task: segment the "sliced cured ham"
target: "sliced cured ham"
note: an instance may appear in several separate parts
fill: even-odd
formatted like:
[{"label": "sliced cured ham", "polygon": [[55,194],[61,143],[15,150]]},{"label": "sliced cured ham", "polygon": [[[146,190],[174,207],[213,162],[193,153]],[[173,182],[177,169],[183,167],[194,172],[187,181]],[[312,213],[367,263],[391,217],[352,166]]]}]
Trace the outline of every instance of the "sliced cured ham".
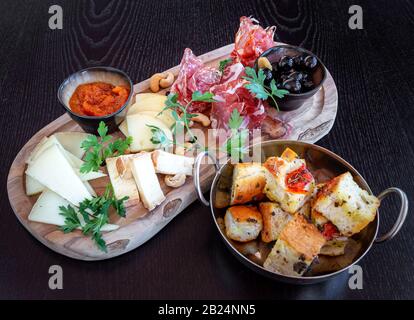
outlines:
[{"label": "sliced cured ham", "polygon": [[259,25],[257,20],[244,16],[240,18],[240,26],[235,38],[235,47],[231,55],[232,58],[237,62],[241,62],[245,66],[253,66],[256,59],[266,50],[274,46],[274,39],[275,27],[269,27],[265,29]]},{"label": "sliced cured ham", "polygon": [[[178,100],[182,105],[186,105],[191,99],[192,93],[199,90],[201,93],[208,92],[211,87],[219,83],[221,78],[221,74],[217,69],[210,67],[204,65],[202,61],[194,55],[190,48],[186,48],[180,64],[180,70],[176,80],[171,88],[171,93],[178,93]],[[189,112],[203,112],[210,108],[210,103],[199,102],[191,104],[188,109]]]},{"label": "sliced cured ham", "polygon": [[213,128],[221,128],[228,129],[228,122],[232,111],[236,108],[244,118],[244,122],[242,126],[249,129],[253,129],[260,128],[262,122],[266,116],[264,107],[262,101],[255,99],[244,85],[248,83],[243,78],[244,74],[244,69],[241,63],[236,63],[225,68],[222,81],[219,85],[212,87],[210,91],[214,94],[214,99],[217,101],[212,104],[211,120]]}]

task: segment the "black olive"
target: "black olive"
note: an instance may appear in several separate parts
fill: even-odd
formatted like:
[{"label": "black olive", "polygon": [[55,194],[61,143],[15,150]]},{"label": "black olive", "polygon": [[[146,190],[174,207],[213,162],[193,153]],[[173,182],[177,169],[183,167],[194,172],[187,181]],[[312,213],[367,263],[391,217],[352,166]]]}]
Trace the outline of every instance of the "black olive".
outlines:
[{"label": "black olive", "polygon": [[293,58],[293,64],[296,69],[300,69],[303,65],[304,57],[303,55],[298,55]]},{"label": "black olive", "polygon": [[304,61],[304,65],[310,70],[316,67],[317,63],[317,61],[316,57],[312,56],[307,56]]},{"label": "black olive", "polygon": [[264,83],[267,85],[269,85],[272,79],[273,79],[273,75],[271,70],[267,68],[263,69],[263,70],[265,77]]},{"label": "black olive", "polygon": [[285,81],[288,80],[289,76],[288,78],[288,74],[282,73],[284,74],[281,74],[280,78],[283,83]]},{"label": "black olive", "polygon": [[291,57],[287,56],[283,56],[280,60],[278,64],[279,68],[283,70],[288,70],[292,68],[293,64],[293,59]]},{"label": "black olive", "polygon": [[296,93],[300,92],[301,88],[301,86],[300,82],[295,80],[296,79],[289,79],[285,81],[284,81],[282,85],[282,87],[290,92],[295,93]]},{"label": "black olive", "polygon": [[297,71],[295,71],[291,72],[288,76],[288,78],[289,78],[300,81],[301,80],[303,79],[303,75],[302,73]]}]

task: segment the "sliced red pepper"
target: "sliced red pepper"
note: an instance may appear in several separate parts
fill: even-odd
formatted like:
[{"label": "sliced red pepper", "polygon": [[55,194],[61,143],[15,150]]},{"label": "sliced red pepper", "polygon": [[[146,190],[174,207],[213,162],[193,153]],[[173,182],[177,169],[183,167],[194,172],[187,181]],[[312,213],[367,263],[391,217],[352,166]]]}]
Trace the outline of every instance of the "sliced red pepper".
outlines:
[{"label": "sliced red pepper", "polygon": [[326,222],[328,223],[324,224],[322,234],[325,238],[328,241],[339,235],[339,231],[336,226],[332,223],[330,222]]},{"label": "sliced red pepper", "polygon": [[291,172],[286,176],[285,183],[289,190],[289,191],[297,193],[302,193],[306,192],[305,187],[313,180],[313,176],[305,166],[306,165],[302,165],[300,168]]}]

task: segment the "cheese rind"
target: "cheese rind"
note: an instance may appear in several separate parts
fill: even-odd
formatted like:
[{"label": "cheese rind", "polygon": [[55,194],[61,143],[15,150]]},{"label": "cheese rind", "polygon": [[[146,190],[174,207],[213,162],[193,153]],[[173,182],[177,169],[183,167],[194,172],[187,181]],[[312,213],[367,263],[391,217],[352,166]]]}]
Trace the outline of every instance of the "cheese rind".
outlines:
[{"label": "cheese rind", "polygon": [[117,199],[121,199],[126,196],[128,197],[127,204],[132,205],[136,203],[140,200],[138,189],[133,176],[132,171],[132,160],[137,157],[142,156],[139,154],[131,154],[127,155],[123,155],[118,157],[108,158],[106,160],[107,168],[111,183],[112,184],[115,196]]},{"label": "cheese rind", "polygon": [[138,188],[140,197],[142,200],[144,205],[148,210],[152,210],[158,205],[166,199],[161,189],[153,164],[150,153],[145,153],[132,160],[132,171],[136,184]]},{"label": "cheese rind", "polygon": [[35,179],[27,175],[25,175],[25,181],[26,191],[26,195],[30,196],[35,195],[42,192],[45,188],[44,185],[43,185]]},{"label": "cheese rind", "polygon": [[27,174],[38,181],[49,189],[55,192],[76,206],[77,205],[86,198],[90,199],[91,195],[64,155],[61,149],[55,144],[52,145],[41,153],[27,168],[26,173]]},{"label": "cheese rind", "polygon": [[156,172],[159,173],[171,175],[179,174],[183,174],[191,176],[193,172],[194,158],[174,154],[160,150],[156,150],[152,152],[152,158]]}]

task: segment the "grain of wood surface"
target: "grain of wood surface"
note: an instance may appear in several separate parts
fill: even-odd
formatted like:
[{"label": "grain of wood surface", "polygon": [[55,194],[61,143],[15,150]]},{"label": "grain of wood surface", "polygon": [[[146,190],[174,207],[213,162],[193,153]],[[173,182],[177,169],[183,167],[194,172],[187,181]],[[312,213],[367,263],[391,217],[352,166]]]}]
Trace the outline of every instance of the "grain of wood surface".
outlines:
[{"label": "grain of wood surface", "polygon": [[[67,75],[81,68],[98,65],[108,65],[124,69],[136,83],[155,73],[178,64],[185,47],[191,47],[197,55],[232,42],[238,25],[240,15],[253,15],[264,25],[277,25],[277,40],[305,47],[317,54],[330,70],[338,88],[339,104],[337,118],[331,133],[318,143],[344,157],[360,171],[376,194],[388,186],[398,186],[406,191],[410,201],[414,201],[414,92],[412,84],[414,79],[414,4],[408,0],[357,1],[364,11],[364,30],[349,30],[348,25],[350,1],[236,1],[160,1],[18,1],[6,0],[0,2],[0,68],[1,138],[2,146],[0,173],[2,180],[0,187],[0,298],[127,298],[244,298],[325,299],[414,298],[413,216],[411,208],[405,225],[394,239],[387,243],[375,245],[361,263],[364,273],[364,290],[349,290],[347,273],[328,283],[307,287],[299,287],[276,283],[253,273],[231,256],[219,239],[207,208],[195,202],[152,240],[137,250],[115,259],[96,263],[75,261],[52,252],[34,239],[17,221],[7,200],[6,183],[8,170],[16,154],[33,134],[63,113],[56,98],[57,87]],[[61,265],[64,273],[64,290],[48,289],[48,267],[53,264]],[[48,25],[48,7],[57,3],[63,7],[63,30],[49,30]],[[386,231],[394,220],[398,204],[388,201],[380,209],[381,230]]]}]

